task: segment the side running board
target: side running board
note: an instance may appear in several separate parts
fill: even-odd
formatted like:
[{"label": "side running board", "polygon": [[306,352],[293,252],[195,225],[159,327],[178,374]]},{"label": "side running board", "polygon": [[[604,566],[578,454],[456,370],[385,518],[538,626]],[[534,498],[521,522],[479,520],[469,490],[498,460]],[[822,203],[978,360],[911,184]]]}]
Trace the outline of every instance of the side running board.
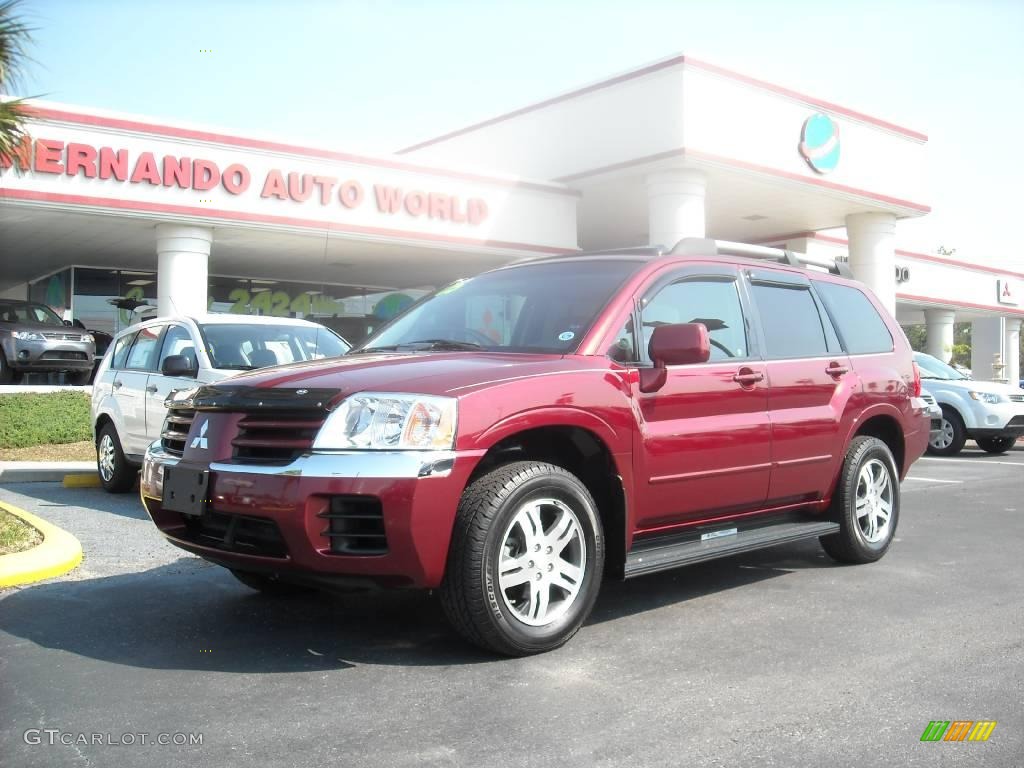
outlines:
[{"label": "side running board", "polygon": [[720,530],[705,535],[704,540],[696,539],[666,543],[651,542],[638,545],[627,555],[624,576],[630,578],[764,548],[835,533],[839,532],[839,524],[829,521],[809,520],[797,522],[786,522],[731,532],[737,529]]}]

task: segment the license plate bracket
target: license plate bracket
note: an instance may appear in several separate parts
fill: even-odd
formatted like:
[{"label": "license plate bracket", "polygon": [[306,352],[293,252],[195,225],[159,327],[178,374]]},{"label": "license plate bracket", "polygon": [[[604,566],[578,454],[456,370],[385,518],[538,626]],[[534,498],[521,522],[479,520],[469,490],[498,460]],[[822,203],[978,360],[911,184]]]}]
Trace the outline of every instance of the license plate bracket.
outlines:
[{"label": "license plate bracket", "polygon": [[166,510],[178,512],[186,515],[201,516],[206,509],[209,487],[209,471],[185,467],[167,466],[164,470],[162,507]]}]

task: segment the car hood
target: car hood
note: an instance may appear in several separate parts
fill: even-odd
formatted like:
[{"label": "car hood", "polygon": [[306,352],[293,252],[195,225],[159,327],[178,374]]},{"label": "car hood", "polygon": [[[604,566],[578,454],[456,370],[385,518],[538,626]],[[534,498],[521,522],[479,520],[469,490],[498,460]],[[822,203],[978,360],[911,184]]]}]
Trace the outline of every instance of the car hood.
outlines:
[{"label": "car hood", "polygon": [[218,387],[336,389],[345,394],[361,391],[384,391],[456,396],[509,379],[530,377],[591,368],[607,369],[607,361],[582,357],[565,357],[548,354],[493,353],[485,352],[417,352],[403,353],[360,354],[355,356],[299,363],[247,372],[219,383]]},{"label": "car hood", "polygon": [[14,331],[22,331],[77,334],[84,334],[89,332],[80,328],[68,326],[25,321],[13,322],[0,321],[0,329]]},{"label": "car hood", "polygon": [[952,390],[964,392],[971,391],[1004,395],[1020,394],[1020,389],[1003,383],[973,380],[950,380],[922,379],[922,386],[931,392]]}]

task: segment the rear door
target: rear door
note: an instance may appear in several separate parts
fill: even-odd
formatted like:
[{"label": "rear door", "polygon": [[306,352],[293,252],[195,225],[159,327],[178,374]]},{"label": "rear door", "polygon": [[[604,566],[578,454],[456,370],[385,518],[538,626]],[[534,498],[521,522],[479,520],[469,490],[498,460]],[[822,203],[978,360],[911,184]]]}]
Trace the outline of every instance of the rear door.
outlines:
[{"label": "rear door", "polygon": [[113,394],[123,418],[123,434],[119,435],[124,452],[129,454],[138,455],[143,453],[148,445],[146,426],[146,403],[148,380],[156,364],[163,325],[150,325],[140,329],[128,353],[123,370],[118,371],[113,386]]},{"label": "rear door", "polygon": [[156,440],[159,436],[166,413],[164,402],[172,390],[194,387],[197,379],[189,377],[170,377],[161,373],[164,359],[172,355],[183,355],[192,359],[194,369],[198,370],[197,343],[188,327],[179,323],[171,323],[166,327],[154,371],[149,376],[146,388],[146,433],[149,441]]},{"label": "rear door", "polygon": [[768,407],[772,432],[772,468],[768,499],[773,506],[819,499],[828,493],[833,478],[835,462],[844,450],[842,427],[850,398],[856,394],[858,383],[829,319],[813,291],[806,275],[783,271],[754,269],[744,271],[758,316],[765,353],[769,386]]},{"label": "rear door", "polygon": [[666,323],[704,322],[710,333],[711,355],[708,363],[668,367],[666,384],[656,393],[641,393],[636,382],[633,387],[640,425],[637,450],[639,501],[636,517],[639,528],[649,530],[755,509],[763,505],[769,488],[771,433],[767,412],[767,384],[764,365],[746,316],[744,290],[735,268],[724,265],[691,265],[658,282],[640,301],[641,353],[645,359],[653,328]]}]

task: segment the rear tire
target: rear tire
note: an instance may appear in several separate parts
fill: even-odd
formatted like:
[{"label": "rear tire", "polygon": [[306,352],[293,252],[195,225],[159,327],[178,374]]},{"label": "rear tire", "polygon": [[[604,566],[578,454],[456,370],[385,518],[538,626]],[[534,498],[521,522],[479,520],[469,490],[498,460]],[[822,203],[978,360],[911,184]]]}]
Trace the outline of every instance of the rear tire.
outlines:
[{"label": "rear tire", "polygon": [[983,451],[993,454],[1002,454],[1012,449],[1016,442],[1017,437],[991,437],[989,438],[977,438],[976,442]]},{"label": "rear tire", "polygon": [[304,594],[316,591],[312,588],[283,581],[266,574],[230,569],[231,574],[244,585],[265,595],[272,596],[284,596]]},{"label": "rear tire", "polygon": [[892,454],[885,443],[875,437],[859,436],[852,440],[846,454],[831,509],[832,516],[840,525],[840,532],[819,538],[826,553],[839,562],[858,564],[877,561],[885,554],[891,544],[898,524],[900,501],[899,477]]},{"label": "rear tire", "polygon": [[962,418],[954,408],[943,404],[941,408],[943,413],[941,429],[939,435],[928,444],[927,450],[929,454],[940,456],[953,456],[960,453],[963,448],[967,438],[967,432]]},{"label": "rear tire", "polygon": [[521,656],[553,650],[569,640],[588,617],[599,591],[604,564],[604,539],[597,506],[583,482],[560,466],[528,460],[504,465],[480,477],[467,488],[460,501],[440,596],[443,609],[455,629],[474,645],[504,655]]},{"label": "rear tire", "polygon": [[132,489],[135,484],[139,468],[128,461],[124,454],[115,428],[112,423],[107,423],[100,431],[97,443],[97,467],[102,486],[108,493],[123,493]]}]

